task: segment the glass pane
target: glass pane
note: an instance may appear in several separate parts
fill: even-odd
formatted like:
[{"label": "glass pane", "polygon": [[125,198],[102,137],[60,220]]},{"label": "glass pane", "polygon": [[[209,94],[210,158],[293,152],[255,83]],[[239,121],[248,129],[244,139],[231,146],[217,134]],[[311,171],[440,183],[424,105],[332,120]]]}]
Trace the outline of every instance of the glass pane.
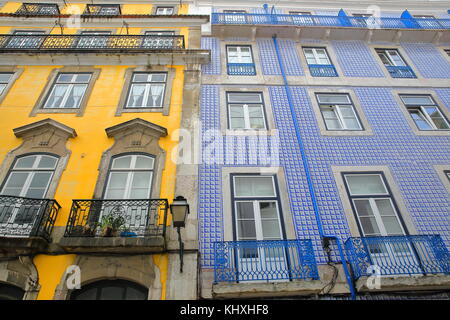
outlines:
[{"label": "glass pane", "polygon": [[360,174],[356,175],[345,175],[349,188],[351,195],[380,194],[387,194],[387,191],[383,183],[382,179],[380,175],[371,175]]},{"label": "glass pane", "polygon": [[44,188],[29,188],[26,193],[25,196],[25,197],[34,198],[43,198],[45,194],[46,189]]},{"label": "glass pane", "polygon": [[22,188],[27,178],[30,173],[26,172],[11,172],[10,177],[5,187],[8,188]]},{"label": "glass pane", "polygon": [[149,92],[147,101],[146,106],[149,107],[158,107],[162,106],[163,95],[164,89],[164,84],[153,84],[151,85],[147,85],[147,89]]},{"label": "glass pane", "polygon": [[253,103],[258,103],[262,102],[262,98],[261,94],[257,93],[229,93],[228,96],[228,101],[231,102]]},{"label": "glass pane", "polygon": [[262,118],[250,118],[250,127],[253,129],[264,129],[265,127],[264,119]]},{"label": "glass pane", "polygon": [[434,105],[434,103],[430,96],[401,96],[401,98],[405,104],[410,105]]},{"label": "glass pane", "polygon": [[240,219],[254,219],[254,215],[253,204],[252,202],[237,202],[236,204],[237,214],[237,218]]},{"label": "glass pane", "polygon": [[51,177],[52,173],[48,172],[35,172],[31,182],[30,184],[30,188],[46,188]]},{"label": "glass pane", "polygon": [[80,293],[81,294],[76,295],[76,300],[96,300],[97,294],[97,288],[93,288],[91,289],[90,289]]},{"label": "glass pane", "polygon": [[396,212],[395,211],[392,202],[389,200],[391,199],[376,199],[375,202],[377,205],[377,207],[381,216],[396,216]]},{"label": "glass pane", "polygon": [[357,130],[361,129],[361,127],[357,118],[355,116],[353,117],[345,117],[344,116],[343,121],[346,127],[346,129],[353,130]]},{"label": "glass pane", "polygon": [[85,90],[88,86],[83,84],[84,85],[76,84],[78,85],[73,85],[69,88],[69,92],[67,94],[67,99],[65,105],[60,107],[67,108],[78,108],[80,104],[84,94]]},{"label": "glass pane", "polygon": [[276,202],[261,202],[259,203],[261,219],[277,219],[278,221],[278,214]]},{"label": "glass pane", "polygon": [[338,130],[342,129],[342,127],[340,123],[337,119],[333,120],[334,119],[326,119],[325,122],[326,122],[326,126],[328,130]]},{"label": "glass pane", "polygon": [[127,106],[130,107],[139,107],[143,106],[143,102],[144,96],[146,89],[146,85],[142,84],[140,85],[136,84],[132,84],[130,92],[130,94]]},{"label": "glass pane", "polygon": [[12,74],[10,73],[0,73],[0,83],[8,83],[10,79],[12,76]]},{"label": "glass pane", "polygon": [[375,218],[371,217],[360,217],[361,225],[362,228],[365,236],[372,235],[380,235],[380,232],[376,222]]},{"label": "glass pane", "polygon": [[248,109],[249,114],[250,118],[254,117],[261,118],[263,117],[263,113],[262,106],[249,106]]},{"label": "glass pane", "polygon": [[67,91],[70,87],[70,85],[66,84],[55,84],[44,107],[45,108],[59,108],[63,107],[62,104],[63,99]]},{"label": "glass pane", "polygon": [[149,188],[151,184],[151,172],[134,172],[133,175],[132,188]]},{"label": "glass pane", "polygon": [[115,169],[126,169],[130,168],[131,164],[131,160],[132,156],[131,155],[129,156],[124,156],[117,158],[114,159],[113,162],[112,168]]},{"label": "glass pane", "polygon": [[250,240],[251,239],[256,239],[256,233],[255,222],[252,220],[241,220],[237,222],[238,224],[238,236],[239,240],[244,239]]},{"label": "glass pane", "polygon": [[58,83],[65,82],[72,82],[73,78],[74,78],[74,74],[60,74],[58,77],[57,83],[58,81]]},{"label": "glass pane", "polygon": [[358,216],[363,217],[374,216],[373,213],[370,203],[368,199],[362,199],[360,200],[354,200],[354,203]]},{"label": "glass pane", "polygon": [[123,189],[125,188],[129,172],[111,172],[108,186],[109,189],[115,189],[119,188]]},{"label": "glass pane", "polygon": [[235,177],[235,195],[243,197],[243,196],[248,197],[271,197],[275,196],[275,191],[274,189],[272,177],[255,177],[250,176],[246,177]]},{"label": "glass pane", "polygon": [[42,156],[40,162],[39,160],[38,168],[49,168],[53,169],[55,167],[57,160],[55,157],[47,156]]},{"label": "glass pane", "polygon": [[19,169],[26,168],[32,168],[37,156],[28,156],[24,157],[18,158],[14,167],[15,168],[21,168]]},{"label": "glass pane", "polygon": [[242,118],[244,117],[244,113],[243,108],[242,106],[230,106],[230,116],[233,117],[237,117]]},{"label": "glass pane", "polygon": [[127,287],[126,290],[126,295],[125,300],[147,300],[147,296],[142,292],[131,287]]},{"label": "glass pane", "polygon": [[387,233],[387,235],[403,235],[403,231],[397,218],[395,217],[382,217],[382,220]]},{"label": "glass pane", "polygon": [[132,188],[129,196],[128,199],[148,199],[150,195],[150,191],[149,188],[138,188],[140,189]]},{"label": "glass pane", "polygon": [[320,103],[327,104],[329,103],[332,104],[350,103],[350,101],[349,97],[345,94],[335,94],[337,95],[329,94],[318,94],[317,96]]},{"label": "glass pane", "polygon": [[264,220],[261,222],[262,224],[263,239],[281,239],[280,232],[279,224],[278,220]]},{"label": "glass pane", "polygon": [[101,289],[101,293],[100,300],[123,300],[124,295],[124,291],[125,289],[121,287],[109,286],[111,287],[105,287]]},{"label": "glass pane", "polygon": [[232,118],[230,122],[230,128],[233,129],[245,129],[245,122],[244,118]]},{"label": "glass pane", "polygon": [[420,130],[430,130],[434,129],[427,121],[419,110],[410,110],[410,113],[412,118]]},{"label": "glass pane", "polygon": [[134,74],[133,81],[134,82],[148,82],[149,80],[149,78],[150,74],[146,73],[137,73],[139,74]]},{"label": "glass pane", "polygon": [[[165,82],[166,78],[166,74],[150,74],[150,78],[152,82]],[[173,35],[173,32],[172,33]]]},{"label": "glass pane", "polygon": [[140,169],[153,169],[154,162],[154,158],[149,157],[145,156],[138,156],[137,155],[136,160],[135,168]]}]

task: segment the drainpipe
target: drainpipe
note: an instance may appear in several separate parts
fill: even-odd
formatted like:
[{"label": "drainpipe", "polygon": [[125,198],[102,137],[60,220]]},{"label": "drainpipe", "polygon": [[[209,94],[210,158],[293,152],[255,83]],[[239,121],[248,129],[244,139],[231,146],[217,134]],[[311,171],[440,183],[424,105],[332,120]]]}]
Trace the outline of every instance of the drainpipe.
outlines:
[{"label": "drainpipe", "polygon": [[325,235],[324,233],[316,196],[313,184],[306,154],[302,138],[300,133],[299,126],[295,113],[292,95],[286,75],[279,48],[276,35],[272,37],[274,44],[278,62],[284,82],[284,85],[291,114],[294,125],[296,137],[299,145],[302,162],[306,177],[310,195],[311,195],[312,202],[316,220],[320,236],[321,236],[324,247],[328,246],[330,240],[334,239],[336,241],[339,253],[340,259],[342,263],[347,282],[349,286],[352,298],[354,301],[356,298],[356,292],[353,283],[346,261],[340,238],[334,235]]}]

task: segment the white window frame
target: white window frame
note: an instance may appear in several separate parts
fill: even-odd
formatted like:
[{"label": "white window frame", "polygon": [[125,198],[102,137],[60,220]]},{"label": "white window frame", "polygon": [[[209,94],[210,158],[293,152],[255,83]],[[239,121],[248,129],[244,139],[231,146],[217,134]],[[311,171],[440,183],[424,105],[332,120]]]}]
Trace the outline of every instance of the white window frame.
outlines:
[{"label": "white window frame", "polygon": [[7,74],[10,75],[7,81],[0,81],[0,97],[3,94],[5,89],[7,88],[14,76],[14,72],[0,72],[0,76],[1,75]]},{"label": "white window frame", "polygon": [[[303,47],[303,53],[308,64],[309,65],[313,64],[322,65],[332,65],[332,64],[327,51],[326,48],[316,47]],[[327,64],[320,63],[320,60],[318,51],[322,51],[324,52],[327,59]],[[312,53],[314,57],[315,63],[309,63],[308,58],[306,54],[306,50],[312,50]]]},{"label": "white window frame", "polygon": [[[229,123],[228,128],[231,130],[267,130],[267,122],[265,112],[265,108],[263,96],[263,92],[226,92],[227,97],[227,101],[228,123]],[[243,109],[244,121],[244,128],[232,128],[231,106],[232,104],[237,105],[242,105]],[[264,127],[262,128],[252,128],[251,125],[250,118],[249,107],[255,105],[260,105],[261,111],[263,117],[263,121]],[[260,102],[245,103],[243,102],[229,102],[229,94],[241,94],[239,93],[246,94],[254,94],[260,96]]]},{"label": "white window frame", "polygon": [[[132,109],[153,108],[163,108],[164,103],[164,99],[166,92],[168,74],[163,72],[133,72],[130,83],[130,85],[127,96],[126,103],[124,109]],[[152,84],[156,84],[160,85],[163,84],[163,89],[161,95],[161,101],[159,106],[149,106],[145,105],[141,106],[129,106],[132,91],[134,83],[135,84],[141,85],[145,84],[144,94],[142,102],[143,103],[147,102],[151,91]],[[134,82],[134,77],[139,74],[164,74],[165,78],[164,77],[164,82],[157,81],[139,82]]]},{"label": "white window frame", "polygon": [[[125,191],[122,197],[122,200],[131,199],[136,199],[134,198],[130,198],[132,189],[131,186],[136,172],[150,172],[151,174],[149,185],[148,197],[143,199],[150,199],[153,189],[153,183],[155,171],[155,163],[156,159],[150,155],[138,154],[124,154],[113,158],[111,161],[111,166],[108,171],[108,178],[105,186],[104,199],[110,200],[119,198],[107,198],[108,190],[110,190],[110,182],[113,172],[127,172],[127,180],[124,189]],[[138,156],[145,157],[153,159],[152,166],[151,168],[136,168],[136,161]],[[131,157],[130,166],[129,168],[113,168],[114,162],[119,159],[124,157]]]},{"label": "white window frame", "polygon": [[[380,54],[384,54],[387,59],[389,63],[389,66],[403,66],[407,67],[408,65],[400,53],[397,49],[376,49],[376,51],[380,59],[385,66],[387,65],[385,64],[384,64],[383,60],[380,55]],[[402,62],[402,65],[397,64],[395,60],[392,57],[391,51],[394,51],[398,57],[399,57]]]},{"label": "white window frame", "polygon": [[[349,94],[341,93],[335,93],[337,94],[329,93],[315,93],[316,98],[318,103],[321,115],[324,121],[325,126],[328,131],[363,131],[364,129],[359,118],[354,106],[353,102]],[[340,109],[341,106],[350,107],[358,124],[359,128],[357,129],[349,129],[346,125],[344,121],[343,122],[344,117]],[[333,111],[337,118],[339,124],[340,124],[341,128],[335,129],[329,129],[326,119],[322,111],[325,106],[331,106],[331,110]],[[329,103],[321,103],[319,96],[321,95],[327,95],[346,96],[348,100],[348,103],[341,103],[337,104]]]},{"label": "white window frame", "polygon": [[[92,78],[92,73],[86,73],[66,72],[62,72],[57,75],[54,83],[53,83],[42,109],[79,109],[88,88],[90,82]],[[66,103],[75,86],[76,85],[80,85],[84,85],[84,90],[78,101],[78,105],[70,108],[63,107]],[[64,95],[59,105],[60,106],[49,107],[47,106],[54,91],[57,85],[66,85],[67,87],[64,93]],[[89,74],[89,79],[85,82],[73,82],[73,78],[81,74]],[[60,76],[65,74],[72,74],[72,80],[69,82],[58,82]]]},{"label": "white window frame", "polygon": [[[422,95],[418,95],[400,94],[400,98],[407,110],[414,123],[417,127],[418,130],[423,131],[428,131],[432,130],[439,131],[443,131],[450,130],[450,124],[446,117],[444,116],[439,107],[435,101],[431,96],[426,94]],[[441,129],[437,128],[437,127],[432,119],[425,110],[426,107],[434,107],[445,122],[449,128],[445,129]],[[428,97],[433,104],[427,105],[414,105],[405,103],[402,97],[410,97],[408,96],[423,97]],[[417,110],[420,112],[419,115],[432,129],[423,129],[419,128],[419,127],[414,119],[411,114],[412,110]]]},{"label": "white window frame", "polygon": [[[227,52],[227,63],[241,63],[254,64],[253,54],[251,45],[228,45],[226,46]],[[244,55],[242,53],[241,48],[244,48],[242,47],[249,48],[249,56],[251,60],[251,62],[244,62],[243,59]],[[237,51],[236,58],[239,61],[233,62],[231,62],[230,59],[230,54],[229,49],[232,48],[237,48],[236,53]]]},{"label": "white window frame", "polygon": [[[403,235],[407,234],[406,233],[394,200],[393,196],[384,179],[384,176],[380,173],[343,173],[344,182],[346,185],[348,192],[349,199],[353,205],[353,209],[359,225],[361,232],[363,232],[363,236],[370,236],[373,234],[365,234],[364,232],[363,225],[360,218],[361,218],[356,208],[355,200],[368,200],[371,209],[379,230],[380,234],[375,236],[389,236],[377,205],[375,200],[389,200],[399,226],[400,226]],[[349,182],[347,178],[350,176],[378,176],[383,184],[383,186],[386,192],[382,193],[358,194],[352,194]]]},{"label": "white window frame", "polygon": [[[174,7],[167,6],[169,7],[162,6],[158,6],[156,9],[155,14],[158,15],[173,15],[175,10],[174,11]],[[169,14],[168,12],[169,8],[171,10]]]}]

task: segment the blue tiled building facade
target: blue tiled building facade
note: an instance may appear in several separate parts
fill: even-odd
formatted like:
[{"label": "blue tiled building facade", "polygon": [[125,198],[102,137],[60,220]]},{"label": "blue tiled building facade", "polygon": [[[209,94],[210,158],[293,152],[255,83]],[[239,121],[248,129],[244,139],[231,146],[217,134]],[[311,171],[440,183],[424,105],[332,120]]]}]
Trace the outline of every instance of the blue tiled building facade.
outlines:
[{"label": "blue tiled building facade", "polygon": [[[258,149],[254,148],[251,136],[238,135],[228,138],[227,123],[228,112],[225,92],[258,92],[266,90],[270,101],[264,101],[264,109],[273,116],[273,129],[278,131],[271,148],[278,148],[278,160],[276,164],[283,176],[275,175],[287,194],[290,221],[282,221],[293,226],[296,239],[311,239],[317,265],[326,265],[328,260],[318,222],[322,223],[323,233],[336,236],[344,243],[350,237],[364,237],[353,230],[349,218],[353,210],[345,205],[342,182],[338,181],[335,168],[344,167],[346,172],[354,168],[371,173],[371,168],[383,168],[393,178],[387,180],[395,202],[399,202],[397,213],[403,217],[407,216],[414,229],[406,232],[415,235],[439,235],[446,247],[450,248],[450,179],[446,172],[450,167],[450,131],[446,129],[423,133],[417,129],[399,95],[431,96],[447,124],[450,110],[450,43],[421,42],[381,39],[366,41],[348,34],[348,40],[318,37],[302,38],[302,30],[292,36],[278,35],[275,40],[260,26],[255,35],[247,37],[243,34],[236,38],[213,28],[212,34],[202,38],[202,48],[211,50],[211,63],[203,67],[203,81],[200,100],[203,148],[212,142],[208,133],[215,128],[219,133],[215,141],[219,141],[216,151],[225,160],[214,163],[203,160],[199,167],[199,237],[202,267],[205,272],[212,271],[220,261],[213,243],[236,239],[236,226],[227,225],[227,216],[234,215],[224,203],[231,201],[230,192],[224,178],[236,168],[243,173],[248,168],[272,166],[254,159]],[[343,134],[328,134],[324,128],[318,104],[313,98],[316,93],[350,95],[362,124],[364,135],[356,131]],[[227,50],[228,45],[250,46],[257,72],[254,77],[226,76]],[[331,63],[337,69],[337,76],[319,79],[310,75],[303,48],[326,48]],[[414,71],[415,77],[411,79],[397,79],[389,75],[376,49],[397,50],[407,65]],[[333,244],[332,255],[334,262],[340,262],[337,247]],[[246,8],[248,13],[264,13],[264,9]],[[290,9],[278,9],[271,13],[286,14]],[[309,175],[315,195],[313,200],[307,175]],[[316,201],[320,218],[319,222],[312,202]],[[223,12],[226,7],[214,7],[213,12]],[[381,16],[392,17],[397,15],[388,11]],[[299,136],[305,150],[302,157]],[[287,84],[283,80],[282,69],[284,67]],[[444,12],[439,17],[445,19],[450,17]],[[449,270],[448,259],[443,270]],[[227,239],[227,234],[233,234],[234,239]],[[309,172],[304,172],[306,160]],[[278,56],[275,44],[276,40],[279,48]],[[345,259],[351,259],[347,250]]]}]

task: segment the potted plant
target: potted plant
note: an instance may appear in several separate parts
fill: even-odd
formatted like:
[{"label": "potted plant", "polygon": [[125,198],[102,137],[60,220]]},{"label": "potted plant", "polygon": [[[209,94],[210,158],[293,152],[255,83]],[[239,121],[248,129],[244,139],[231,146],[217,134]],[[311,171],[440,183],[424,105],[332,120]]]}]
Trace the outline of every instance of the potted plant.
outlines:
[{"label": "potted plant", "polygon": [[102,236],[106,237],[110,237],[117,236],[119,230],[124,226],[126,221],[125,220],[122,216],[117,216],[112,214],[108,214],[108,215],[103,216],[100,223],[101,233],[102,231]]}]

